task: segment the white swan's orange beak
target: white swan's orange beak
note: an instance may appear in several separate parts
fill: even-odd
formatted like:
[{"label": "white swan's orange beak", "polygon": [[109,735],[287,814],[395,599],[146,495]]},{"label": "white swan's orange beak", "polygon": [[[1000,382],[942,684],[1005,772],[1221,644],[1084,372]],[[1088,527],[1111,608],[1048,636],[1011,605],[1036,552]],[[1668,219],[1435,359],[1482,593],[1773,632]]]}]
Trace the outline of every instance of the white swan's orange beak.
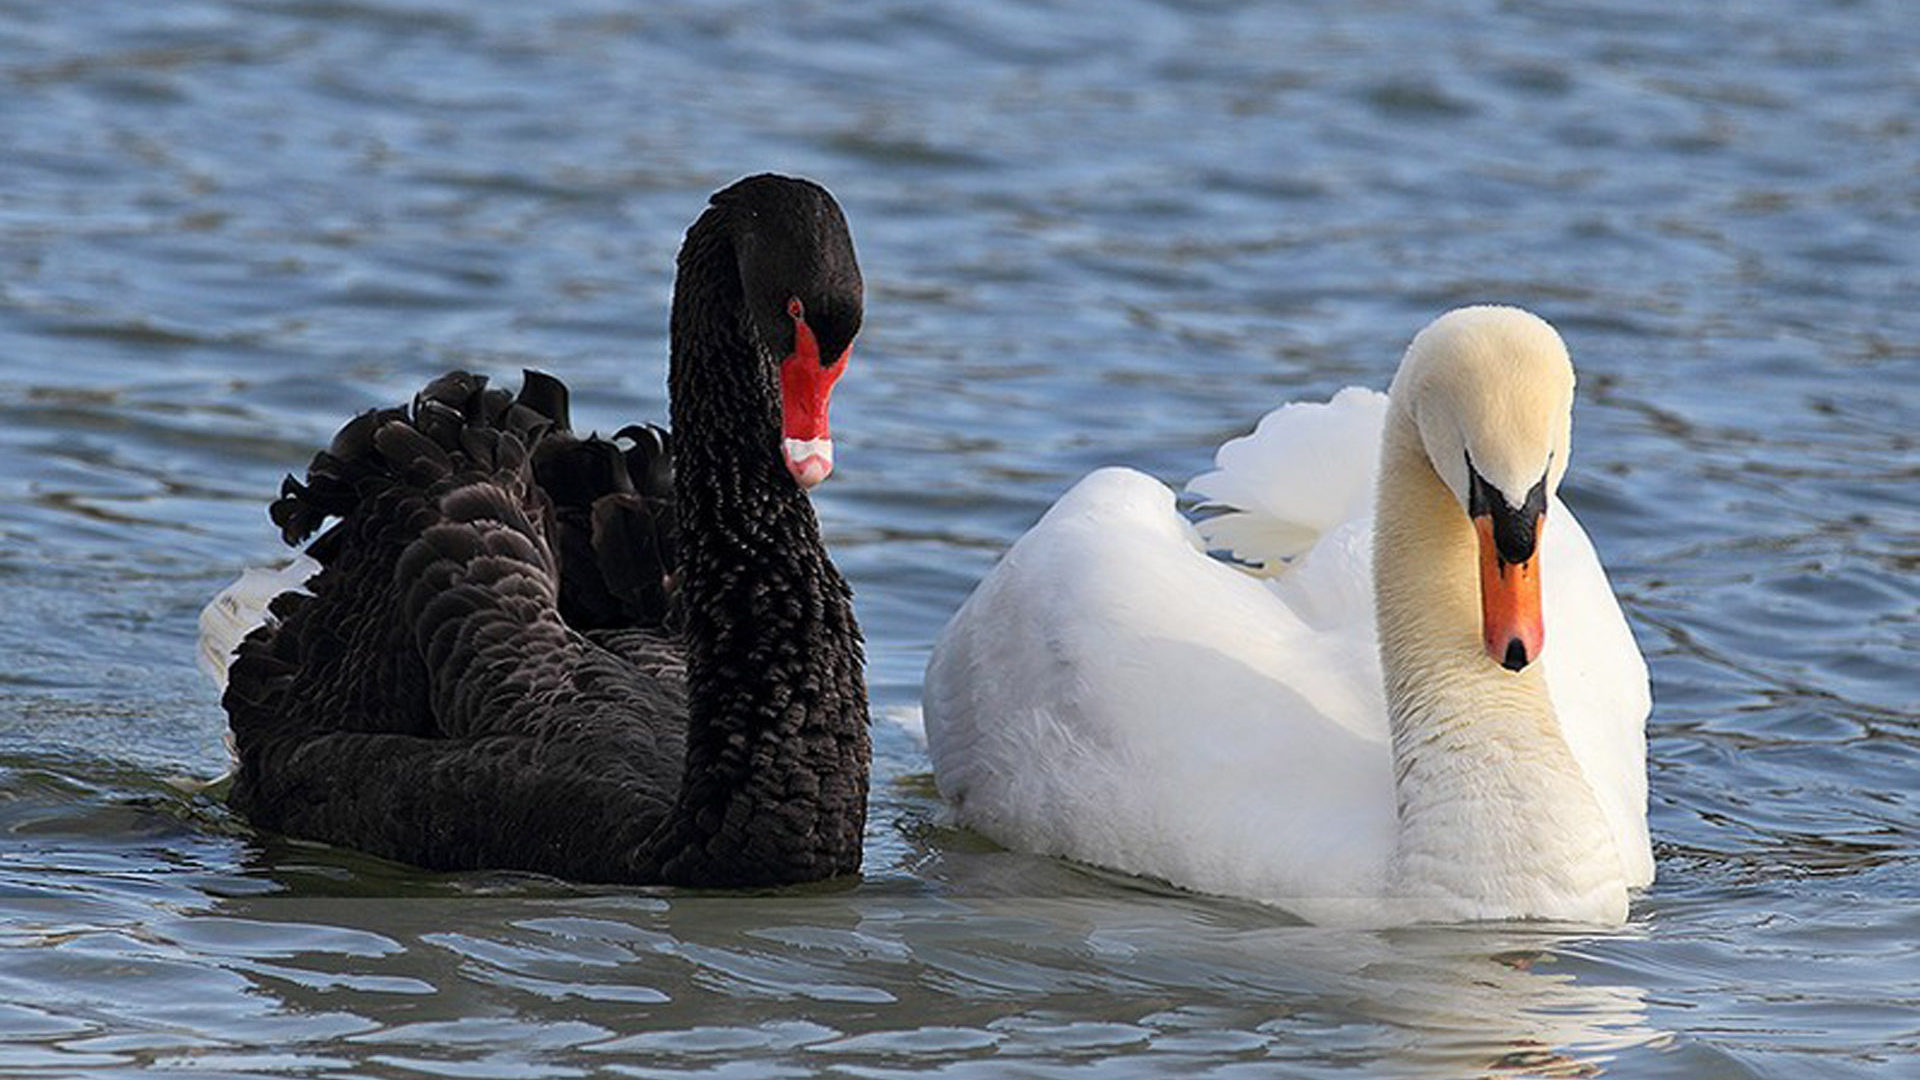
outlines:
[{"label": "white swan's orange beak", "polygon": [[1512,563],[1504,557],[1496,540],[1492,515],[1483,513],[1472,518],[1478,538],[1483,641],[1487,655],[1510,671],[1521,671],[1541,654],[1544,638],[1539,568],[1540,532],[1544,525],[1544,512],[1535,517],[1533,524],[1534,547],[1524,560]]},{"label": "white swan's orange beak", "polygon": [[780,374],[782,406],[782,453],[788,471],[803,489],[810,489],[829,476],[833,467],[833,447],[828,418],[828,406],[833,386],[846,367],[851,350],[850,346],[830,364],[821,364],[818,341],[804,320],[796,315],[794,351],[782,362]]}]

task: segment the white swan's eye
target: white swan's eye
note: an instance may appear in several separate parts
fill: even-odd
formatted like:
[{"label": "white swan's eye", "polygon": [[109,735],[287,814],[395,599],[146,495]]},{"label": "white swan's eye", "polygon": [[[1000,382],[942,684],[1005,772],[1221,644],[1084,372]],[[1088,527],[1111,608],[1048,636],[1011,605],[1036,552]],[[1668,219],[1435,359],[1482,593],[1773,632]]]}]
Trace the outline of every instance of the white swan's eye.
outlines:
[{"label": "white swan's eye", "polygon": [[790,318],[797,322],[805,320],[805,306],[798,297],[790,297],[786,306],[786,311]]}]

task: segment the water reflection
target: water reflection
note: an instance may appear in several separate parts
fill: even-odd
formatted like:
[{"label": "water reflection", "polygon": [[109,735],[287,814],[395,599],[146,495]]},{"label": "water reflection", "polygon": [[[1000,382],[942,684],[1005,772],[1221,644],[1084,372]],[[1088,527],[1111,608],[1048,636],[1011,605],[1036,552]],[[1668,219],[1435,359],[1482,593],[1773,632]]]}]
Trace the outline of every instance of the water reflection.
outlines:
[{"label": "water reflection", "polygon": [[250,981],[250,997],[270,996],[288,1013],[339,1021],[344,988],[366,1027],[345,1042],[387,1064],[579,1065],[588,1057],[690,1066],[748,1052],[798,1063],[820,1055],[922,1067],[988,1057],[996,1061],[1144,1052],[1183,1068],[1288,1058],[1310,1044],[1315,1062],[1345,1056],[1404,1075],[1592,1076],[1618,1050],[1662,1040],[1646,1018],[1643,989],[1564,969],[1559,952],[1582,939],[1531,929],[1406,931],[1383,935],[1264,925],[1264,912],[1226,910],[1191,899],[876,897],[840,898],[583,897],[543,900],[503,897],[369,901],[248,898],[222,903],[216,929],[195,934],[192,948]]},{"label": "water reflection", "polygon": [[1183,894],[938,835],[918,877],[881,870],[866,881],[758,896],[594,889],[519,875],[428,875],[319,846],[219,834],[232,822],[207,804],[167,794],[161,780],[115,779],[151,793],[131,802],[83,770],[14,758],[0,815],[0,997],[23,1004],[0,1014],[0,1067],[144,1067],[191,1058],[196,1067],[228,1070],[401,1069],[481,1075],[571,1075],[611,1066],[697,1071],[745,1061],[800,1075],[829,1059],[888,1071],[1144,1057],[1166,1074],[1223,1075],[1255,1063],[1354,1067],[1406,1076],[1592,1076],[1623,1048],[1663,1044],[1632,974],[1601,956],[1637,933],[1596,936],[1526,926],[1346,932],[1290,923],[1271,909]]}]

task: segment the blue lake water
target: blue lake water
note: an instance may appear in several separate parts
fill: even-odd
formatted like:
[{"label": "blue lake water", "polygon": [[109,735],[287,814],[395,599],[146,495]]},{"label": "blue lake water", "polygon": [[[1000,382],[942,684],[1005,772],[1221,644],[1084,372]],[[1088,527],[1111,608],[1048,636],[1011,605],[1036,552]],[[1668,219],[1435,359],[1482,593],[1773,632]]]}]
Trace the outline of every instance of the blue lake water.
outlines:
[{"label": "blue lake water", "polygon": [[[1920,15],[1900,0],[1743,3],[984,2],[964,5],[238,0],[98,5],[0,3],[0,1071],[10,1075],[961,1077],[1359,1076],[1910,1077],[1920,1072]],[[1386,381],[1410,334],[1444,308],[1478,300],[1526,304],[1560,326],[1582,371],[1569,499],[1601,549],[1654,673],[1649,763],[1659,879],[1614,933],[1513,926],[1336,933],[1266,910],[1012,853],[943,825],[922,750],[882,721],[864,879],[752,897],[594,888],[514,875],[431,875],[261,834],[166,780],[220,770],[222,713],[192,661],[197,609],[241,567],[280,555],[263,503],[348,414],[398,401],[445,368],[554,370],[575,386],[576,420],[605,429],[664,414],[665,307],[677,240],[712,188],[766,168],[819,178],[846,206],[869,282],[867,328],[834,401],[839,470],[816,498],[835,557],[857,590],[877,711],[911,710],[937,629],[1006,545],[1088,468],[1126,462],[1181,483],[1276,403]]]}]

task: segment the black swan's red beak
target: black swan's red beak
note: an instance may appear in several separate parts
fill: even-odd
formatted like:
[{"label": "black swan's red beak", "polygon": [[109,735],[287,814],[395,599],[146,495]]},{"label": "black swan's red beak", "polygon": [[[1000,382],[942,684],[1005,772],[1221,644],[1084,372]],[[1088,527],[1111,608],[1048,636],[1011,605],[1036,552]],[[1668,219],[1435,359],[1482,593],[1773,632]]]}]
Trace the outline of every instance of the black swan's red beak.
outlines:
[{"label": "black swan's red beak", "polygon": [[782,453],[789,472],[803,489],[810,489],[825,479],[833,469],[833,449],[828,416],[829,399],[835,382],[845,370],[851,350],[850,346],[829,364],[821,360],[818,340],[802,315],[794,313],[794,350],[781,364],[782,431]]}]

